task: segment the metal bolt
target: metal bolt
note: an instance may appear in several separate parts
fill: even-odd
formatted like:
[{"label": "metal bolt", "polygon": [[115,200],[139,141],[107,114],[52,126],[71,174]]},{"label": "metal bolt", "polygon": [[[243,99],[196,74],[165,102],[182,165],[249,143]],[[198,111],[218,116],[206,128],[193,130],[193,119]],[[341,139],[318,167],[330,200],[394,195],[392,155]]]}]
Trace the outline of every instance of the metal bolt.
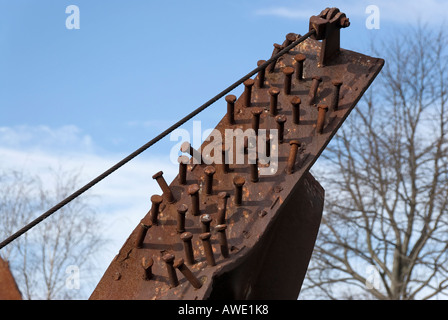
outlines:
[{"label": "metal bolt", "polygon": [[224,142],[222,145],[222,163],[223,173],[228,173],[230,172],[230,168],[229,163],[230,163],[229,158],[229,154],[230,146],[226,146]]},{"label": "metal bolt", "polygon": [[198,289],[202,287],[202,283],[197,279],[191,271],[185,264],[183,259],[179,257],[175,262],[173,266],[181,272],[194,288]]},{"label": "metal bolt", "polygon": [[147,259],[146,257],[143,257],[141,261],[143,270],[144,270],[143,277],[144,280],[146,281],[150,280],[153,276],[152,271],[152,267],[154,262],[152,258]]},{"label": "metal bolt", "polygon": [[254,152],[253,152],[248,155],[248,161],[250,166],[251,182],[258,182],[259,178],[258,173],[258,161],[257,154]]},{"label": "metal bolt", "polygon": [[279,89],[275,87],[271,87],[268,91],[268,92],[270,96],[270,115],[273,116],[277,115],[277,112],[278,96],[280,92],[280,90]]},{"label": "metal bolt", "polygon": [[207,195],[211,195],[213,192],[213,175],[215,174],[216,170],[213,166],[208,166],[204,169],[205,177],[205,190]]},{"label": "metal bolt", "polygon": [[[283,46],[276,43],[273,44],[274,48],[271,58],[276,55],[284,48]],[[274,72],[275,68],[275,67],[277,60],[275,60],[267,67],[267,71],[270,73]]]},{"label": "metal bolt", "polygon": [[210,226],[212,219],[210,215],[208,214],[203,214],[200,219],[201,223],[201,228],[203,233],[210,232]]},{"label": "metal bolt", "polygon": [[298,96],[294,96],[290,101],[292,106],[293,122],[294,124],[298,125],[300,122],[300,108],[301,100]]},{"label": "metal bolt", "polygon": [[296,61],[295,68],[295,78],[299,81],[305,80],[303,78],[303,69],[304,61],[306,60],[306,56],[303,54],[299,54],[294,56],[294,60]]},{"label": "metal bolt", "polygon": [[[263,68],[265,69],[261,69],[258,73],[257,81],[256,84],[258,88],[263,88],[265,79],[265,70],[267,69]],[[257,66],[259,67],[267,61],[263,60],[260,60],[257,62]]]},{"label": "metal bolt", "polygon": [[297,40],[297,35],[294,33],[288,33],[285,38],[285,40],[283,44],[284,47],[286,47],[290,45],[292,43]]},{"label": "metal bolt", "polygon": [[292,79],[292,75],[294,72],[294,68],[290,67],[285,67],[283,70],[284,76],[285,74],[284,81],[284,93],[288,95],[289,95],[291,91]]},{"label": "metal bolt", "polygon": [[328,110],[328,106],[326,105],[319,105],[318,108],[318,117],[316,126],[316,130],[318,134],[322,134],[324,126],[326,114]]},{"label": "metal bolt", "polygon": [[188,161],[189,163],[189,158],[186,156],[180,156],[178,157],[179,169],[179,184],[184,185],[186,184],[187,166]]},{"label": "metal bolt", "polygon": [[330,103],[330,108],[334,109],[332,110],[337,110],[339,106],[339,99],[340,89],[343,83],[342,81],[338,80],[333,80],[332,83],[334,87],[333,88],[333,92]]},{"label": "metal bolt", "polygon": [[164,196],[168,203],[174,203],[175,201],[174,197],[170,189],[163,176],[163,172],[161,171],[157,172],[159,173],[154,174],[152,178],[156,180],[163,192],[163,196]]},{"label": "metal bolt", "polygon": [[190,185],[187,190],[188,193],[191,197],[191,204],[192,202],[191,209],[191,213],[193,216],[197,216],[200,214],[199,201],[199,190],[200,188],[198,184],[192,184],[194,185]]},{"label": "metal bolt", "polygon": [[178,206],[177,211],[178,215],[177,216],[177,232],[179,233],[181,233],[185,232],[185,217],[186,213],[188,210],[188,206],[184,204],[182,204]]},{"label": "metal bolt", "polygon": [[188,153],[193,159],[193,163],[201,163],[202,161],[202,157],[201,152],[193,148],[189,142],[187,141],[186,141],[182,143],[180,150],[183,153]]},{"label": "metal bolt", "polygon": [[210,266],[215,266],[216,264],[213,252],[212,246],[210,240],[211,234],[210,232],[206,232],[199,235],[199,237],[202,241],[202,243],[204,248],[204,252],[206,257],[207,263]]},{"label": "metal bolt", "polygon": [[245,88],[244,91],[244,106],[246,107],[250,107],[251,105],[251,100],[252,88],[255,82],[253,79],[247,79],[244,83]]},{"label": "metal bolt", "polygon": [[162,258],[164,261],[167,269],[169,281],[171,287],[176,287],[180,284],[179,283],[177,276],[176,271],[173,265],[174,265],[174,261],[175,257],[174,255],[167,253],[169,254],[165,254]]},{"label": "metal bolt", "polygon": [[234,115],[234,105],[236,100],[236,96],[234,95],[227,95],[225,98],[225,99],[227,103],[227,121],[229,125],[231,125],[235,124]]},{"label": "metal bolt", "polygon": [[291,174],[294,172],[294,168],[297,155],[298,149],[300,145],[300,142],[296,140],[292,140],[291,142],[290,140],[290,151],[287,163],[287,167],[286,170],[287,174]]},{"label": "metal bolt", "polygon": [[230,195],[226,192],[220,192],[219,194],[218,192],[218,197],[219,201],[218,205],[217,224],[224,224],[226,219],[226,214],[227,200],[229,196]]},{"label": "metal bolt", "polygon": [[138,248],[142,248],[144,239],[145,238],[148,231],[151,227],[152,225],[151,221],[145,221],[145,219],[142,219],[140,223],[140,228],[138,228],[136,237],[135,242],[135,247]]},{"label": "metal bolt", "polygon": [[277,123],[278,137],[279,143],[283,143],[284,135],[284,125],[286,121],[286,117],[283,115],[277,115],[275,119]]},{"label": "metal bolt", "polygon": [[241,176],[237,176],[233,178],[233,183],[235,187],[235,193],[234,202],[236,206],[241,206],[242,202],[242,190],[243,186],[245,183],[245,179]]},{"label": "metal bolt", "polygon": [[151,201],[152,205],[150,211],[150,220],[152,224],[157,224],[158,222],[158,215],[160,207],[161,202],[162,204],[163,198],[163,197],[159,195],[155,195],[151,196]]},{"label": "metal bolt", "polygon": [[227,240],[226,233],[227,225],[225,224],[220,224],[215,227],[215,229],[218,233],[218,238],[220,246],[222,256],[225,258],[228,258],[229,256],[228,242]]},{"label": "metal bolt", "polygon": [[252,115],[252,128],[255,132],[255,135],[258,135],[258,131],[260,122],[260,115],[262,114],[263,110],[264,109],[258,108],[255,109],[251,111]]},{"label": "metal bolt", "polygon": [[188,232],[184,232],[180,237],[183,242],[185,255],[186,260],[188,264],[192,265],[195,263],[194,258],[194,254],[192,244],[192,237],[193,237],[192,233]]},{"label": "metal bolt", "polygon": [[318,76],[313,76],[313,78],[309,93],[309,105],[313,105],[316,103],[315,99],[316,101],[317,92],[320,82],[322,82],[322,78]]}]

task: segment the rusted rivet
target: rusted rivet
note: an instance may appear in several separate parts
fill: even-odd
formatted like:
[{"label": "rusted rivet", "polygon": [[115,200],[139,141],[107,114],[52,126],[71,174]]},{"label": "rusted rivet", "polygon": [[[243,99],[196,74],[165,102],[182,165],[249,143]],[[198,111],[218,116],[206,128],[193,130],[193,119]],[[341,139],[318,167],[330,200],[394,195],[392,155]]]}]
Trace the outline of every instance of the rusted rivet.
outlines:
[{"label": "rusted rivet", "polygon": [[[256,84],[258,88],[263,88],[265,79],[265,70],[267,69],[263,68],[265,69],[261,69],[258,73]],[[257,66],[259,67],[267,61],[263,60],[260,60],[257,62]]]},{"label": "rusted rivet", "polygon": [[278,139],[279,143],[283,143],[284,135],[284,125],[286,121],[286,117],[283,115],[279,115],[275,118],[277,125],[278,135]]},{"label": "rusted rivet", "polygon": [[194,275],[191,271],[185,264],[183,259],[179,258],[178,260],[177,258],[173,266],[180,271],[193,287],[197,289],[201,288],[202,284]]},{"label": "rusted rivet", "polygon": [[306,56],[303,54],[298,54],[294,56],[294,60],[296,61],[295,68],[295,78],[300,81],[304,80],[303,79],[303,71],[304,61],[306,60]]},{"label": "rusted rivet", "polygon": [[[283,46],[279,44],[275,43],[273,45],[274,47],[273,52],[271,58],[278,54],[283,48]],[[275,67],[277,60],[276,58],[272,63],[271,62],[267,68],[267,70],[270,74],[271,73],[275,71]]]},{"label": "rusted rivet", "polygon": [[253,79],[247,79],[244,83],[245,88],[244,91],[244,107],[249,107],[251,106],[251,102],[252,88],[255,82]]},{"label": "rusted rivet", "polygon": [[235,187],[235,191],[234,204],[237,206],[241,206],[242,202],[242,193],[243,185],[245,184],[245,180],[244,177],[240,176],[236,176],[233,180],[233,183]]},{"label": "rusted rivet", "polygon": [[163,201],[163,197],[159,195],[154,195],[152,196],[151,197],[151,201],[152,205],[150,211],[150,220],[152,223],[153,224],[157,224],[158,222],[158,215],[160,207],[160,205],[162,202]]},{"label": "rusted rivet", "polygon": [[318,105],[318,117],[316,127],[316,131],[318,134],[322,134],[325,122],[326,114],[328,110],[328,106],[326,105]]},{"label": "rusted rivet", "polygon": [[135,247],[138,248],[142,248],[144,239],[146,235],[148,230],[150,229],[152,225],[151,221],[145,221],[145,219],[142,219],[139,225],[139,228],[138,228],[136,237],[135,242]]},{"label": "rusted rivet", "polygon": [[226,233],[227,225],[225,224],[220,224],[215,227],[215,229],[218,233],[218,239],[220,246],[221,253],[224,258],[228,258],[229,256],[228,242],[227,240]]},{"label": "rusted rivet", "polygon": [[222,145],[222,163],[223,173],[229,173],[230,171],[230,165],[229,156],[230,146],[226,146],[224,142]]},{"label": "rusted rivet", "polygon": [[330,103],[330,108],[332,108],[334,110],[338,110],[339,105],[339,101],[340,87],[342,86],[343,82],[339,80],[334,80],[332,81],[333,87],[333,92]]},{"label": "rusted rivet", "polygon": [[163,195],[167,202],[170,203],[174,203],[175,201],[174,197],[170,189],[163,176],[163,172],[161,171],[160,171],[155,174],[154,174],[152,178],[156,180],[163,192]]},{"label": "rusted rivet", "polygon": [[288,33],[285,38],[285,40],[283,44],[284,47],[286,47],[290,45],[292,43],[297,40],[297,35],[294,33]]},{"label": "rusted rivet", "polygon": [[229,125],[231,125],[235,124],[234,115],[234,105],[236,100],[236,96],[234,95],[227,95],[225,98],[225,99],[227,103],[227,121]]},{"label": "rusted rivet", "polygon": [[187,163],[189,162],[189,158],[186,156],[180,156],[178,157],[179,169],[179,184],[184,185],[186,184],[187,168]]},{"label": "rusted rivet", "polygon": [[289,66],[283,69],[284,77],[284,93],[288,95],[289,95],[291,91],[292,79],[292,75],[294,72],[294,68],[293,68]]},{"label": "rusted rivet", "polygon": [[309,105],[314,105],[316,102],[317,93],[320,82],[322,82],[322,78],[318,76],[313,76],[312,78],[312,82],[308,96],[309,96]]},{"label": "rusted rivet", "polygon": [[183,242],[185,257],[188,264],[192,265],[195,263],[194,258],[194,254],[192,244],[192,237],[193,237],[192,233],[188,232],[184,232],[180,237]]},{"label": "rusted rivet", "polygon": [[189,186],[187,190],[188,193],[191,197],[191,213],[193,216],[197,216],[200,214],[199,199],[199,190],[200,188],[198,184],[193,184]]},{"label": "rusted rivet", "polygon": [[183,153],[188,153],[193,159],[193,163],[195,163],[197,164],[202,162],[202,157],[201,152],[195,149],[191,146],[190,142],[186,141],[181,144],[181,146],[180,151]]},{"label": "rusted rivet", "polygon": [[286,170],[287,174],[291,174],[294,172],[294,168],[298,150],[300,143],[298,140],[294,140],[290,141],[290,150],[288,159],[287,163],[287,167]]},{"label": "rusted rivet", "polygon": [[121,273],[119,272],[115,272],[114,276],[114,280],[117,281],[119,281],[121,278]]},{"label": "rusted rivet", "polygon": [[185,217],[186,213],[188,210],[188,206],[184,204],[182,204],[178,206],[177,211],[178,215],[177,216],[177,232],[179,233],[181,233],[185,232]]},{"label": "rusted rivet", "polygon": [[152,271],[152,267],[154,262],[152,258],[149,258],[143,257],[141,261],[142,267],[144,271],[143,276],[143,280],[147,281],[151,279],[153,276]]},{"label": "rusted rivet", "polygon": [[161,258],[164,260],[167,270],[169,281],[171,287],[177,287],[179,284],[175,268],[174,267],[174,262],[175,256],[171,254],[167,253]]},{"label": "rusted rivet", "polygon": [[205,176],[205,191],[207,195],[211,195],[213,192],[213,177],[216,171],[215,167],[211,166],[207,166],[204,170]]},{"label": "rusted rivet", "polygon": [[260,108],[256,108],[251,111],[252,115],[252,128],[255,132],[255,135],[258,135],[258,131],[260,122],[260,115],[261,115],[263,111],[264,110]]},{"label": "rusted rivet", "polygon": [[210,231],[199,235],[199,237],[202,241],[203,247],[204,247],[204,251],[206,258],[207,264],[210,266],[215,266],[216,264],[210,239],[211,235]]},{"label": "rusted rivet", "polygon": [[248,156],[248,160],[250,168],[250,169],[251,182],[258,182],[259,178],[258,173],[258,160],[257,155],[255,152],[251,152]]},{"label": "rusted rivet", "polygon": [[279,96],[280,90],[276,87],[271,87],[268,91],[268,92],[270,96],[270,115],[272,116],[276,116],[277,114],[278,94]]},{"label": "rusted rivet", "polygon": [[292,107],[293,123],[297,125],[300,123],[300,107],[301,101],[300,97],[296,96],[295,96],[290,100]]},{"label": "rusted rivet", "polygon": [[226,219],[226,214],[227,200],[229,196],[230,195],[226,192],[221,192],[219,193],[218,194],[218,198],[219,200],[218,205],[217,224],[224,224]]},{"label": "rusted rivet", "polygon": [[201,214],[200,220],[201,224],[201,228],[203,233],[210,232],[210,226],[212,219],[210,215],[208,214],[203,214],[202,216]]}]

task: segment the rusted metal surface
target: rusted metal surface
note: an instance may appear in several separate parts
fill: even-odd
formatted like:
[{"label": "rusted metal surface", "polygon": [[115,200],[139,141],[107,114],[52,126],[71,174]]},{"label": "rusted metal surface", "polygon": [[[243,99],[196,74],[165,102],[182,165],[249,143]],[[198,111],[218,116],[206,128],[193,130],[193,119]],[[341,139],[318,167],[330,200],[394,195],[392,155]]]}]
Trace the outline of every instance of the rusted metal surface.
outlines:
[{"label": "rusted metal surface", "polygon": [[0,300],[22,300],[22,296],[18,288],[14,278],[10,270],[8,263],[1,258],[0,259]]},{"label": "rusted metal surface", "polygon": [[[279,143],[271,145],[278,154],[278,170],[271,175],[256,175],[246,156],[245,164],[215,165],[212,171],[206,163],[195,164],[194,160],[204,158],[194,156],[198,151],[183,145],[182,150],[192,156],[186,169],[186,177],[176,177],[168,187],[160,172],[154,175],[164,194],[157,217],[157,224],[148,229],[139,249],[135,244],[143,226],[148,226],[150,211],[122,247],[92,294],[90,299],[202,299],[227,297],[216,288],[226,291],[223,279],[236,286],[253,288],[248,292],[235,289],[226,296],[236,298],[264,298],[270,292],[289,292],[288,298],[299,290],[313,247],[323,203],[323,191],[310,175],[308,171],[384,65],[384,60],[337,48],[329,58],[322,59],[322,43],[314,39],[307,39],[267,68],[267,72],[245,82],[245,91],[238,99],[226,98],[228,112],[215,128],[224,136],[224,129],[248,129],[255,126],[261,129],[279,129]],[[302,255],[284,255],[284,260],[277,263],[293,267],[299,265],[297,280],[287,283],[290,276],[278,271],[268,262],[270,253],[263,252],[273,235],[284,239],[275,243],[271,250],[289,242],[293,245],[303,245]],[[305,240],[296,234],[285,234],[288,223],[281,217],[305,216],[312,213],[314,230]],[[255,263],[270,266],[246,279],[237,275],[247,274],[249,266]],[[322,17],[314,23],[322,35],[325,24],[335,29],[334,19],[329,22]],[[347,23],[345,16],[333,10],[326,13],[337,19],[339,27]],[[151,279],[147,281],[146,269],[142,267],[142,259],[152,259]],[[210,232],[204,232],[201,217],[202,213],[211,216]],[[178,205],[187,205],[187,210],[180,233]],[[283,46],[298,38],[298,34],[288,34]],[[253,111],[256,107],[262,111],[255,121]],[[295,209],[307,202],[312,207]],[[259,168],[267,167],[271,164],[258,163]],[[296,69],[302,73],[299,77],[293,76]],[[187,263],[174,263],[180,258]],[[259,284],[254,279],[271,283]],[[334,29],[330,34],[340,36]],[[263,83],[258,80],[260,76],[265,79]],[[228,277],[235,271],[234,279]]]}]

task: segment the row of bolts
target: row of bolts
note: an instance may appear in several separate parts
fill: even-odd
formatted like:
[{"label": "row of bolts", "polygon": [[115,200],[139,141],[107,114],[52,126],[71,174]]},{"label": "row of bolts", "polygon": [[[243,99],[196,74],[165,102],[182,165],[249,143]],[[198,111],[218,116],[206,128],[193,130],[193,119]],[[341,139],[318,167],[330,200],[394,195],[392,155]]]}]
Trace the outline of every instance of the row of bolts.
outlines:
[{"label": "row of bolts", "polygon": [[[135,243],[136,248],[141,248],[147,232],[157,221],[157,216],[164,197],[168,203],[174,203],[175,199],[168,185],[163,177],[164,172],[160,171],[153,176],[163,191],[163,197],[155,194],[151,198],[152,206],[150,210],[150,222],[141,221]],[[174,254],[166,253],[162,258],[166,264],[170,287],[177,287],[179,283],[176,272],[177,268],[184,276],[197,290],[202,284],[186,265],[184,259],[175,259]],[[220,201],[218,205],[217,225],[213,228],[217,231],[222,257],[229,258],[229,252],[226,234],[227,225],[225,224],[227,199],[230,195],[226,192],[221,192],[217,194]],[[181,234],[180,238],[183,242],[186,262],[189,266],[195,264],[192,242],[193,233],[185,232],[185,215],[189,208],[184,203],[177,208],[177,232]],[[209,214],[203,214],[200,219],[202,226],[202,233],[198,236],[202,241],[206,258],[207,264],[214,267],[216,264],[210,240],[211,236],[210,228],[211,218]],[[295,68],[287,66],[283,70],[284,76],[284,93],[288,96],[291,92],[292,75],[295,74],[297,81],[303,81],[303,66],[306,59],[305,55],[299,54],[293,57],[296,62]],[[284,123],[287,121],[285,115],[277,115],[277,103],[280,90],[274,86],[267,91],[270,95],[270,115],[275,116],[278,131],[279,143],[283,142]],[[244,94],[244,106],[250,108],[252,87],[256,84],[258,88],[264,88],[265,71],[274,72],[276,60],[266,68],[259,71],[256,81],[250,78],[244,82],[245,87]],[[191,212],[193,216],[198,216],[200,212],[199,207],[199,192],[200,188],[198,184],[188,186],[188,193],[191,197],[192,203]],[[286,171],[289,175],[294,172],[294,165],[300,143],[296,140],[292,140]],[[234,202],[236,206],[242,206],[242,189],[246,179],[237,175],[233,180],[235,191]],[[205,177],[205,191],[208,196],[213,193],[212,187],[213,177],[216,171],[213,166],[208,166],[204,169]],[[225,97],[227,104],[227,122],[230,126],[235,124],[234,113],[234,105],[237,98],[233,95],[229,95]],[[327,105],[318,105],[318,117],[316,127],[317,133],[322,134],[325,120],[325,115],[329,108]],[[342,82],[335,79],[332,83],[334,88],[330,103],[330,107],[337,111],[339,100],[339,93]],[[188,157],[182,155],[179,159],[179,181],[180,185],[186,185],[187,161]],[[319,76],[313,76],[309,94],[309,105],[314,105],[319,85],[322,80]],[[300,123],[300,109],[301,99],[295,95],[290,101],[293,108],[293,123],[297,125]],[[145,272],[144,279],[149,281],[152,277],[152,267],[154,262],[152,258],[142,258],[142,265]],[[259,121],[262,111],[259,107],[252,111],[252,128],[257,134],[259,126]],[[296,39],[289,33],[284,45],[274,44],[273,56]],[[251,182],[258,182],[258,165],[256,161],[251,166]],[[188,142],[181,146],[181,152],[188,152],[192,157],[198,153]],[[222,161],[224,173],[231,172],[227,161]],[[258,66],[263,64],[266,60],[259,60]],[[227,153],[223,146],[223,158]],[[267,138],[267,146],[269,145],[269,138]],[[267,148],[266,153],[270,152]]]}]

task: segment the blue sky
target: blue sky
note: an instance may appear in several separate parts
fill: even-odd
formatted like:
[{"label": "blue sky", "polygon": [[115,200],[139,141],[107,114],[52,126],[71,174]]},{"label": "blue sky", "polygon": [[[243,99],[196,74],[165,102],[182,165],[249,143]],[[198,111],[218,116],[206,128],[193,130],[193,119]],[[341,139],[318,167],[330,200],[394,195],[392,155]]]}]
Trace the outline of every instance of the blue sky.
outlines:
[{"label": "blue sky", "polygon": [[[61,165],[65,168],[83,168],[83,181],[88,181],[177,121],[255,67],[258,60],[270,58],[274,42],[281,43],[288,32],[305,34],[308,30],[308,19],[327,7],[337,6],[350,18],[351,26],[341,32],[341,44],[343,48],[370,54],[371,43],[386,40],[389,33],[427,23],[437,26],[443,22],[448,3],[441,1],[330,1],[270,1],[264,0],[190,1],[46,0],[0,0],[0,168],[23,169],[34,174],[45,175],[49,167]],[[105,259],[104,268],[149,207],[149,196],[160,191],[150,176],[162,169],[170,182],[178,168],[168,161],[170,148],[175,144],[166,138],[91,191],[101,196],[99,211],[116,219],[108,219],[116,236],[116,245]],[[225,113],[225,101],[221,100],[194,119],[201,120],[203,129],[213,127]],[[66,8],[70,5],[78,5],[80,12],[80,30],[66,29]],[[380,29],[369,29],[365,26],[367,5],[376,5],[380,10]],[[182,127],[192,130],[192,121]],[[243,89],[238,87],[233,94],[239,95]]]}]

